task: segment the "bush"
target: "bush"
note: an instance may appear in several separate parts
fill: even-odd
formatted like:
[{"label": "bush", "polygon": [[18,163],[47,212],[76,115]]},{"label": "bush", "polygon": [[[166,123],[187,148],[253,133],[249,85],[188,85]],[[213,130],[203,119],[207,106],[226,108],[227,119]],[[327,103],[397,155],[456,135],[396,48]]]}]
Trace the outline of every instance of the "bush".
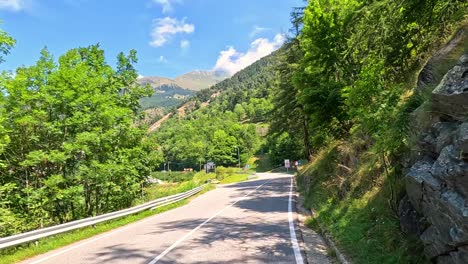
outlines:
[{"label": "bush", "polygon": [[216,178],[216,174],[212,173],[199,172],[195,174],[193,178],[193,181],[195,185],[199,185],[205,183],[210,180]]},{"label": "bush", "polygon": [[170,182],[181,182],[188,181],[192,180],[195,174],[192,172],[153,172],[152,175],[153,178],[156,178],[163,181]]},{"label": "bush", "polygon": [[239,168],[229,167],[223,167],[221,166],[216,168],[216,179],[220,180],[220,181],[227,177],[238,173],[241,172]]}]

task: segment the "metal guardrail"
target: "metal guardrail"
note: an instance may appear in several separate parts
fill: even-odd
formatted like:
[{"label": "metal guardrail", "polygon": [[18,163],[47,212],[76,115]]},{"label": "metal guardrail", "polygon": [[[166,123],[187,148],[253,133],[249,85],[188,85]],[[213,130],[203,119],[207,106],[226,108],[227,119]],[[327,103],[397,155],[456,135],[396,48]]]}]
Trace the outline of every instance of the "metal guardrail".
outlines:
[{"label": "metal guardrail", "polygon": [[93,225],[110,220],[136,213],[149,209],[153,209],[174,203],[199,193],[206,185],[203,185],[191,190],[181,193],[161,198],[133,207],[97,216],[74,221],[41,229],[36,230],[7,237],[0,238],[0,249],[6,248],[25,243],[35,241],[42,238],[69,231]]}]

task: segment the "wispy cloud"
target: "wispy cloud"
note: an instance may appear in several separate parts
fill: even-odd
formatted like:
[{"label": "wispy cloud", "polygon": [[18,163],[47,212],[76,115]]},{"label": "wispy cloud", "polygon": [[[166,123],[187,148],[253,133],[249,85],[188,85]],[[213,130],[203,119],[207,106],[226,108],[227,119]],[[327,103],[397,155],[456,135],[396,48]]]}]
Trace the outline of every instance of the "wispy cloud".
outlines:
[{"label": "wispy cloud", "polygon": [[243,53],[238,51],[233,47],[229,47],[225,50],[221,51],[216,63],[213,69],[215,71],[223,71],[231,75],[232,75],[248,66],[259,59],[271,53],[277,49],[283,44],[285,40],[285,36],[281,34],[277,34],[272,41],[265,38],[259,38],[253,41],[250,45],[250,47],[247,52]]},{"label": "wispy cloud", "polygon": [[173,11],[174,5],[175,4],[179,4],[183,1],[179,0],[153,0],[154,3],[161,5],[163,14],[164,13],[169,13]]},{"label": "wispy cloud", "polygon": [[190,46],[190,42],[187,40],[182,40],[180,43],[180,48],[184,50],[188,49]]},{"label": "wispy cloud", "polygon": [[162,55],[161,55],[158,60],[160,63],[164,63],[168,62],[166,58]]},{"label": "wispy cloud", "polygon": [[153,27],[151,33],[151,41],[149,44],[154,47],[160,47],[164,45],[172,36],[180,33],[185,34],[193,33],[195,29],[194,25],[185,22],[185,18],[181,20],[177,20],[176,18],[166,17],[164,18],[160,18],[153,20]]},{"label": "wispy cloud", "polygon": [[19,11],[24,9],[26,5],[25,1],[23,0],[0,0],[0,9],[8,10],[13,11]]},{"label": "wispy cloud", "polygon": [[249,35],[250,37],[251,38],[252,38],[261,33],[267,31],[271,30],[270,28],[262,27],[256,25],[256,26],[253,27]]}]

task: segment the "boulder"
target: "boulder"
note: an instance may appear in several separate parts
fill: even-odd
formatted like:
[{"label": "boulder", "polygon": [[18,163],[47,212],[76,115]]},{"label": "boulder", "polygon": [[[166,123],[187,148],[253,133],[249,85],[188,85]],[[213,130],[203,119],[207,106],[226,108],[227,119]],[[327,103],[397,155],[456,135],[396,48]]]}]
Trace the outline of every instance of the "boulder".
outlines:
[{"label": "boulder", "polygon": [[457,146],[458,145],[462,152],[462,160],[463,158],[466,162],[468,158],[468,122],[465,122],[461,124],[458,130],[456,142]]},{"label": "boulder", "polygon": [[444,147],[450,144],[452,144],[453,140],[453,136],[455,132],[456,134],[457,125],[456,123],[448,122],[437,122],[432,126],[434,130],[436,138],[434,142],[435,149],[434,147],[434,149],[436,153],[440,153]]},{"label": "boulder", "polygon": [[423,188],[424,182],[429,181],[436,181],[431,174],[432,163],[430,161],[426,161],[422,160],[415,163],[411,168],[407,174],[405,178],[406,182],[406,191],[409,199],[413,205],[416,210],[421,213],[422,211],[423,194],[424,192]]},{"label": "boulder", "polygon": [[425,228],[425,224],[423,219],[419,213],[416,210],[412,204],[407,195],[399,202],[398,212],[400,223],[401,230],[405,233],[417,236],[421,235]]},{"label": "boulder", "polygon": [[468,54],[465,54],[460,58],[459,63],[444,76],[440,84],[436,87],[432,93],[432,107],[434,112],[443,114],[451,117],[457,120],[465,120],[468,116]]}]

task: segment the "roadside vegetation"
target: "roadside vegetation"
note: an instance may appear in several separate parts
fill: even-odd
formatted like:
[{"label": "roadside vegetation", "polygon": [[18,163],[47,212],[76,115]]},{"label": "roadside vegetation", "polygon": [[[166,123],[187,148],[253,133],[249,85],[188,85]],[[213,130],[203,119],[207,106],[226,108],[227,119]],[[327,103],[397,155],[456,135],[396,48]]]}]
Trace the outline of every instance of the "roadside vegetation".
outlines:
[{"label": "roadside vegetation", "polygon": [[[187,204],[191,199],[215,188],[213,184],[209,184],[199,193],[187,199],[152,210],[145,211],[114,220],[98,224],[96,226],[84,228],[61,234],[56,235],[46,238],[40,240],[37,245],[33,243],[25,244],[15,248],[7,249],[0,251],[0,264],[5,264],[14,263],[33,257],[70,244],[104,233],[143,219]],[[178,190],[174,190],[174,193],[166,194],[168,195],[178,193]]]},{"label": "roadside vegetation", "polygon": [[[184,200],[152,210],[148,210],[135,214],[101,223],[91,227],[83,228],[41,239],[37,244],[33,243],[27,243],[16,247],[0,250],[0,264],[5,263],[14,263],[64,246],[126,225],[156,214],[187,204],[188,201],[193,198],[215,188],[214,184],[209,184],[210,180],[216,179],[217,175],[213,173],[207,174],[203,172],[195,173],[171,172],[166,174],[173,177],[168,177],[171,181],[161,183],[147,184],[142,190],[141,196],[133,201],[133,205],[137,205],[146,202],[187,191],[206,183],[208,184],[199,194]],[[162,174],[156,173],[152,176]]]},{"label": "roadside vegetation", "polygon": [[405,192],[402,168],[410,154],[413,140],[411,128],[412,112],[423,105],[428,98],[423,89],[416,89],[419,73],[433,53],[442,47],[460,27],[467,24],[466,16],[468,4],[464,1],[439,0],[433,1],[346,1],[320,0],[308,2],[307,7],[297,9],[292,16],[294,37],[281,57],[278,72],[280,76],[275,96],[270,135],[276,142],[277,150],[294,151],[298,155],[309,159],[309,163],[303,166],[297,176],[300,191],[305,197],[306,206],[313,209],[315,213],[309,224],[329,233],[338,246],[354,263],[426,263],[421,242],[400,230],[398,212],[398,205]]},{"label": "roadside vegetation", "polygon": [[[149,88],[136,84],[137,74],[133,65],[137,62],[136,52],[132,49],[128,54],[120,53],[117,57],[117,65],[115,69],[106,63],[103,50],[97,45],[72,49],[56,59],[44,48],[36,64],[18,68],[13,75],[4,73],[0,78],[0,135],[1,139],[0,146],[0,237],[5,236],[110,212],[129,207],[140,197],[148,176],[163,160],[155,144],[146,137],[146,127],[133,125],[142,118],[139,99],[150,94]],[[11,45],[3,39],[2,49],[5,54]],[[3,31],[1,37],[9,36]]]},{"label": "roadside vegetation", "polygon": [[[398,204],[403,195],[403,167],[413,147],[411,125],[414,110],[424,108],[428,97],[424,89],[416,89],[419,73],[433,53],[442,47],[461,26],[467,26],[468,2],[461,0],[395,0],[372,1],[350,0],[316,0],[294,10],[291,15],[292,26],[290,39],[283,47],[208,89],[197,92],[183,115],[172,115],[154,134],[146,135],[147,127],[140,125],[143,118],[140,100],[151,95],[150,88],[137,85],[134,65],[137,61],[136,52],[119,53],[115,69],[106,63],[103,50],[97,45],[70,50],[56,60],[44,49],[35,65],[18,68],[14,74],[0,75],[0,237],[122,209],[141,202],[187,190],[211,180],[228,183],[246,180],[249,173],[242,169],[248,164],[251,171],[274,171],[283,164],[284,159],[308,161],[297,174],[297,183],[307,206],[317,212],[308,224],[329,233],[341,249],[357,263],[423,263],[427,261],[423,256],[420,242],[400,231],[397,212]],[[160,172],[169,167],[173,170],[191,169],[199,172],[209,160],[217,164],[216,173]],[[6,32],[0,31],[0,54],[6,55],[16,42]],[[53,247],[41,242],[39,247],[3,253],[2,261],[9,258],[5,254],[37,254]],[[68,234],[79,238],[90,237],[96,229]],[[163,184],[150,184],[152,177],[161,180]],[[444,69],[449,65],[436,65],[433,70]]]}]

